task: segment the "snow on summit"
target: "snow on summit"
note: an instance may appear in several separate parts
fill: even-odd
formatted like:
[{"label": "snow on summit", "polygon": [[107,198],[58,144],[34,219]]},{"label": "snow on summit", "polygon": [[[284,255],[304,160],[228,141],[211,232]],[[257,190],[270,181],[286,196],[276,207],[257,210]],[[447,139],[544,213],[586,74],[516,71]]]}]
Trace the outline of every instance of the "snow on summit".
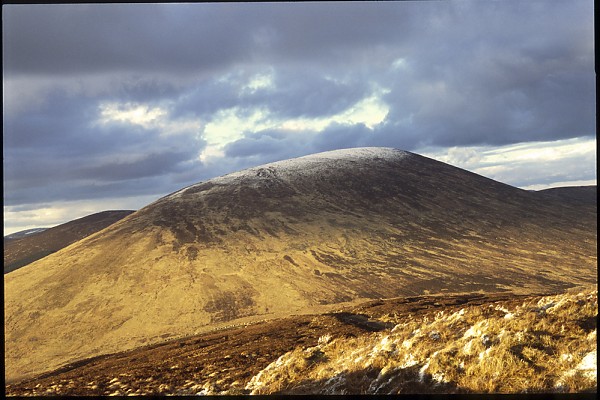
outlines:
[{"label": "snow on summit", "polygon": [[[231,173],[226,175],[210,179],[209,182],[219,185],[227,184],[242,180],[249,180],[260,179],[269,176],[276,176],[281,179],[285,179],[291,176],[304,176],[317,175],[326,170],[336,167],[352,163],[377,159],[396,160],[404,158],[412,154],[405,151],[392,148],[382,147],[364,147],[362,148],[352,148],[335,150],[312,154],[296,158],[274,162]],[[188,189],[193,188],[205,182],[200,182],[180,190],[168,196],[170,198],[175,198],[180,196]]]},{"label": "snow on summit", "polygon": [[227,179],[246,177],[255,177],[260,170],[265,170],[274,172],[278,175],[289,173],[298,173],[307,172],[307,168],[312,172],[319,172],[319,170],[336,166],[341,162],[367,160],[379,158],[384,159],[402,158],[410,153],[392,148],[372,147],[366,147],[364,148],[357,148],[343,149],[324,152],[309,155],[291,159],[274,162],[232,173],[212,180],[214,182]]},{"label": "snow on summit", "polygon": [[398,149],[383,147],[364,147],[362,148],[353,148],[341,149],[317,153],[292,159],[266,164],[269,165],[292,162],[296,161],[301,162],[306,160],[325,159],[333,160],[346,159],[380,158],[389,158],[396,157],[399,155],[406,155],[410,153]]}]

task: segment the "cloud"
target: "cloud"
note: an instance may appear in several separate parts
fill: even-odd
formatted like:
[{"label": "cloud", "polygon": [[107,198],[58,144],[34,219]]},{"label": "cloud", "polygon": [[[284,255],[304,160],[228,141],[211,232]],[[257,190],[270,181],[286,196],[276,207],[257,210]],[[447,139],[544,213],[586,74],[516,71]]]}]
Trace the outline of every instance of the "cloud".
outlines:
[{"label": "cloud", "polygon": [[[130,70],[153,72],[166,70],[179,73],[197,69],[215,67],[227,62],[246,48],[244,37],[238,24],[220,26],[222,20],[218,15],[228,6],[210,5],[200,8],[189,5],[171,7],[155,4],[138,5],[134,4],[120,4],[108,5],[99,4],[95,5],[38,5],[34,7],[13,6],[5,9],[6,20],[5,33],[7,40],[6,57],[8,61],[5,65],[9,72],[17,74],[43,74],[66,75],[76,73],[91,73]],[[211,35],[214,29],[220,30],[219,41],[214,41]],[[224,34],[227,30],[231,33],[231,38]],[[193,23],[195,17],[202,23]],[[38,64],[39,59],[45,61],[43,65]],[[17,35],[19,40],[10,40]]]},{"label": "cloud", "polygon": [[467,169],[479,174],[520,188],[537,190],[549,187],[555,187],[563,185],[591,185],[596,184],[596,138],[582,137],[563,140],[525,143],[495,147],[489,146],[455,147],[447,149],[423,148],[420,153],[427,156],[452,165]]},{"label": "cloud", "polygon": [[[193,169],[190,162],[198,166],[197,155],[206,144],[195,131],[177,132],[177,139],[173,141],[174,120],[165,125],[160,120],[148,119],[145,115],[125,112],[120,118],[108,118],[101,105],[102,99],[86,98],[71,98],[66,94],[55,93],[43,106],[32,112],[26,118],[14,117],[5,117],[5,130],[12,133],[4,137],[4,174],[5,204],[28,203],[53,200],[65,200],[77,198],[112,197],[119,194],[123,195],[157,193],[174,186],[169,184],[169,177]],[[142,106],[141,110],[154,109]],[[143,179],[154,178],[154,182]]]},{"label": "cloud", "polygon": [[[42,77],[49,77],[80,92],[103,90],[122,101],[144,102],[166,100],[172,103],[172,116],[191,115],[209,120],[225,109],[263,109],[279,118],[319,118],[337,114],[371,95],[374,86],[385,89],[382,99],[389,108],[385,126],[372,138],[378,143],[448,146],[509,143],[567,138],[593,134],[595,116],[593,24],[587,1],[570,4],[539,2],[488,4],[476,2],[416,3],[350,3],[342,6],[326,3],[278,4],[81,5],[6,7],[5,74],[9,88],[12,80],[25,76],[49,85]],[[270,84],[250,89],[261,78]]]},{"label": "cloud", "polygon": [[60,201],[41,204],[37,204],[33,207],[15,206],[4,206],[4,229],[5,235],[22,230],[43,227],[50,227],[101,211],[108,210],[136,210],[150,203],[156,199],[154,195],[148,196],[121,197],[115,198],[104,198],[97,200]]},{"label": "cloud", "polygon": [[418,152],[433,147],[450,156],[449,161],[518,185],[590,180],[595,163],[590,153],[578,158],[563,152],[552,161],[536,160],[547,168],[547,179],[528,161],[503,160],[487,166],[491,150],[524,143],[546,148],[542,143],[582,140],[595,141],[595,94],[593,2],[586,0],[571,2],[491,2],[469,1],[421,2],[131,4],[9,5],[3,7],[3,46],[5,203],[13,206],[54,204],[58,201],[161,195],[204,179],[254,165],[341,147],[389,146]]},{"label": "cloud", "polygon": [[303,71],[283,71],[275,76],[272,88],[267,88],[259,91],[251,97],[253,101],[268,107],[273,113],[282,118],[316,118],[334,115],[344,111],[367,96],[370,91],[369,85],[362,81],[354,80],[344,82],[331,77],[327,77],[315,71],[311,73]]},{"label": "cloud", "polygon": [[315,132],[307,131],[294,131],[274,129],[269,129],[247,135],[237,141],[227,144],[224,149],[224,155],[229,159],[236,159],[238,168],[245,168],[266,163],[302,156],[313,152],[310,137],[315,137]]}]

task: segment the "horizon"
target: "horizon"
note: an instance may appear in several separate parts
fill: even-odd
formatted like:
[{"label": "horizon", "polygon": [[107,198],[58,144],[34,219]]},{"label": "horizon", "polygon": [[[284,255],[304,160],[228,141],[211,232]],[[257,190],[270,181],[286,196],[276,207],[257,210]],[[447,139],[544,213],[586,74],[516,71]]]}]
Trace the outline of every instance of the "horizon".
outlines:
[{"label": "horizon", "polygon": [[[192,186],[198,183],[205,182],[214,178],[218,178],[217,176],[209,179],[186,186],[174,192],[164,194],[138,208],[132,209],[112,209],[100,210],[74,217],[74,218],[60,222],[51,226],[37,226],[14,231],[4,234],[5,237],[16,233],[21,233],[25,231],[39,229],[49,229],[74,220],[90,215],[107,211],[131,210],[136,211],[152,203],[160,198],[168,196],[189,186]],[[556,188],[574,187],[597,186],[596,182],[591,183],[583,182],[570,182],[572,185],[557,185],[535,189],[520,188],[518,189],[538,191]],[[248,167],[249,169],[258,167],[265,164]],[[349,148],[347,149],[339,149],[331,150],[329,151],[344,150],[348,150],[353,148]],[[224,176],[230,174],[220,175],[219,177]],[[321,153],[312,153],[316,155]],[[239,172],[238,170],[231,173]],[[282,162],[286,160],[278,160]]]},{"label": "horizon", "polygon": [[555,187],[597,185],[596,169],[595,92],[593,1],[581,0],[570,2],[488,2],[469,1],[427,2],[103,4],[51,4],[3,5],[4,234],[54,226],[94,213],[114,209],[138,209],[167,194],[208,179],[271,162],[337,149],[372,146],[397,148],[420,154],[522,189],[539,190]]}]

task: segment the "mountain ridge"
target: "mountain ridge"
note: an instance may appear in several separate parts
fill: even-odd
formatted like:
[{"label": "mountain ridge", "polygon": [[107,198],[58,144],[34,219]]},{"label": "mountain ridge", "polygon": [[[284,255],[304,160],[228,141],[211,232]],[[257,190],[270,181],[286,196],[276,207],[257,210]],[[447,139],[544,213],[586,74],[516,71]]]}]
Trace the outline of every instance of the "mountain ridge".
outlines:
[{"label": "mountain ridge", "polygon": [[49,228],[30,228],[32,229],[28,229],[15,232],[12,233],[4,236],[4,240],[12,240],[21,238],[34,234],[40,233]]},{"label": "mountain ridge", "polygon": [[546,292],[595,283],[596,209],[567,205],[415,154],[392,149],[358,150],[329,153],[269,164],[195,184],[161,198],[105,229],[45,258],[5,276],[6,298],[6,376],[13,379],[38,373],[81,358],[124,350],[170,338],[211,330],[228,324],[320,311],[363,300],[435,293],[485,291]]},{"label": "mountain ridge", "polygon": [[88,215],[50,228],[41,228],[24,231],[16,237],[4,236],[4,274],[8,273],[38,260],[109,226],[115,222],[134,212],[133,210],[108,210]]}]

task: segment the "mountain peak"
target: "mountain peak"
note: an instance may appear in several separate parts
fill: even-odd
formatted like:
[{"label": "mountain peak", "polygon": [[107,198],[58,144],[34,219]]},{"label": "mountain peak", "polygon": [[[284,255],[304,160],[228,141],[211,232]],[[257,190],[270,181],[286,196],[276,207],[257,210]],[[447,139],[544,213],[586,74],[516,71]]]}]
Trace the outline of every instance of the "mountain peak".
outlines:
[{"label": "mountain peak", "polygon": [[277,161],[235,172],[189,186],[167,196],[167,198],[178,198],[181,194],[207,184],[223,185],[243,181],[256,181],[270,177],[275,177],[286,181],[292,178],[318,176],[326,170],[338,168],[343,169],[353,166],[358,167],[360,162],[367,163],[377,160],[393,160],[398,161],[414,154],[406,151],[384,147],[364,147],[360,148],[353,148],[341,149],[317,153],[295,158]]},{"label": "mountain peak", "polygon": [[531,193],[416,154],[388,148],[361,148],[332,151],[263,165],[193,185],[154,202],[105,229],[5,276],[5,339],[7,380],[34,374],[77,360],[158,342],[170,337],[190,335],[232,325],[299,314],[319,313],[371,299],[457,292],[491,292],[540,293],[596,283],[596,207],[569,205],[535,192]]},{"label": "mountain peak", "polygon": [[379,159],[385,159],[387,160],[404,158],[412,153],[392,148],[378,147],[364,147],[362,148],[353,148],[341,149],[317,153],[295,158],[273,162],[241,171],[226,175],[225,177],[246,175],[246,171],[255,171],[258,169],[271,168],[283,172],[297,172],[307,167],[312,166],[314,167],[318,165],[333,166],[339,162],[346,162],[367,161]]}]

